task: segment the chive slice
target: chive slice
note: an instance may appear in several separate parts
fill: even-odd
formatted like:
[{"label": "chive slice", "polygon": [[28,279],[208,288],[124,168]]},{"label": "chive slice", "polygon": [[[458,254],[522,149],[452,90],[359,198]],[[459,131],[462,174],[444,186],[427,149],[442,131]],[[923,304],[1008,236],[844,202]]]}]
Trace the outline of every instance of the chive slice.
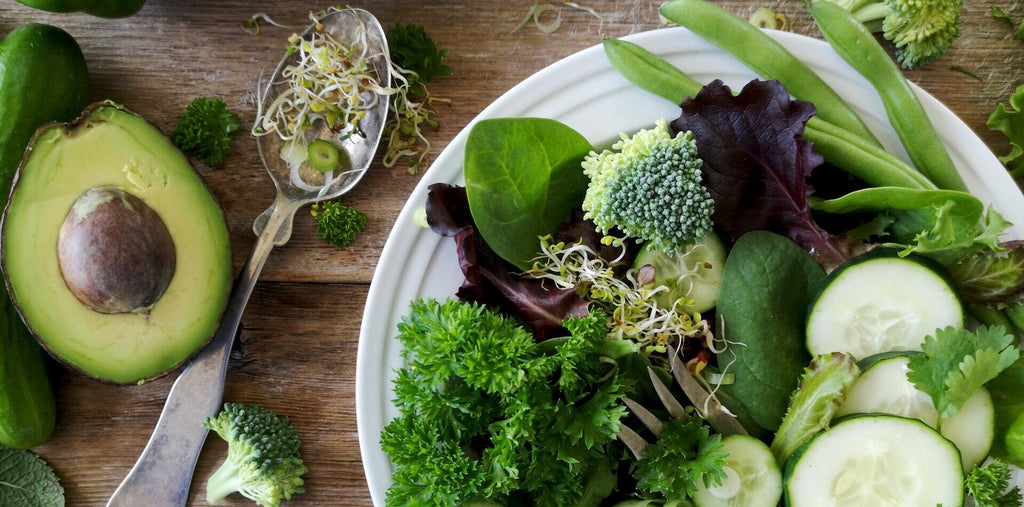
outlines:
[{"label": "chive slice", "polygon": [[313,168],[324,173],[334,170],[338,167],[341,161],[341,154],[339,150],[335,145],[328,141],[323,139],[318,139],[309,144],[308,149],[308,159]]}]

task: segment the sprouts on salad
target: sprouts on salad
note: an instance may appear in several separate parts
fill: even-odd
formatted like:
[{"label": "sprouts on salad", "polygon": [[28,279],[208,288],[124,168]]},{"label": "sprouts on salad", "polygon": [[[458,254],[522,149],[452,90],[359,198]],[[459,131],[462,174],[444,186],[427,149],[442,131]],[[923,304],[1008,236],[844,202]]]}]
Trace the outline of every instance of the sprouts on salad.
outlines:
[{"label": "sprouts on salad", "polygon": [[610,263],[605,261],[591,248],[583,244],[553,243],[551,237],[542,237],[541,242],[541,254],[528,274],[533,277],[552,281],[558,287],[562,289],[586,288],[585,298],[606,305],[611,311],[609,338],[636,341],[645,354],[666,352],[670,345],[683,342],[686,338],[698,338],[709,344],[715,343],[710,324],[697,313],[691,315],[679,310],[679,302],[670,307],[660,306],[656,300],[656,295],[669,289],[664,286],[651,287],[637,277],[643,275],[630,270],[623,279],[615,275],[614,269],[625,253],[624,247],[619,258]]},{"label": "sprouts on salad", "polygon": [[311,139],[306,135],[324,127],[339,135],[341,140],[354,136],[364,136],[359,124],[369,110],[394,92],[375,72],[370,60],[387,55],[371,52],[366,30],[359,31],[359,39],[349,47],[323,30],[319,20],[335,9],[309,14],[316,25],[307,38],[294,34],[289,37],[288,54],[297,55],[282,71],[280,82],[267,83],[269,87],[278,87],[282,91],[264,108],[261,103],[252,132],[256,136],[277,135],[284,143],[279,156],[289,164],[291,184],[307,190],[324,192],[349,171],[325,173],[321,184],[312,184],[309,180],[320,181],[301,171],[308,160],[307,147]]}]

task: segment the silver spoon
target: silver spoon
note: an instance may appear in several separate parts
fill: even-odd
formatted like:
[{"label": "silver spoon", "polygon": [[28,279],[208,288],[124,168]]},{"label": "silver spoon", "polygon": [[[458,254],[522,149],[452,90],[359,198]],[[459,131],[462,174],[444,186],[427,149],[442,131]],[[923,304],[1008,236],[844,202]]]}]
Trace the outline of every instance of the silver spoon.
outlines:
[{"label": "silver spoon", "polygon": [[[339,134],[324,127],[307,130],[307,139],[320,138],[331,139],[348,153],[353,171],[345,172],[323,191],[310,191],[292,183],[289,165],[278,155],[283,144],[277,134],[257,137],[261,160],[276,186],[276,196],[272,206],[255,220],[253,228],[257,238],[249,259],[243,267],[235,284],[219,327],[211,341],[178,377],[171,389],[150,440],[135,465],[109,500],[107,506],[180,506],[186,503],[194,467],[208,431],[202,426],[207,417],[213,416],[220,410],[226,370],[231,349],[244,309],[258,277],[272,248],[286,243],[290,238],[295,211],[303,205],[339,196],[351,190],[364,175],[374,156],[381,137],[388,110],[388,97],[378,96],[376,104],[359,123],[363,136],[355,135],[340,141]],[[391,77],[384,32],[376,18],[366,10],[348,8],[334,12],[320,19],[321,29],[348,47],[363,39],[372,57],[368,59],[383,86],[390,87]],[[264,106],[280,94],[279,80],[283,69],[296,57],[287,54],[277,68],[261,100]],[[314,24],[301,34],[304,39],[317,28]]]}]

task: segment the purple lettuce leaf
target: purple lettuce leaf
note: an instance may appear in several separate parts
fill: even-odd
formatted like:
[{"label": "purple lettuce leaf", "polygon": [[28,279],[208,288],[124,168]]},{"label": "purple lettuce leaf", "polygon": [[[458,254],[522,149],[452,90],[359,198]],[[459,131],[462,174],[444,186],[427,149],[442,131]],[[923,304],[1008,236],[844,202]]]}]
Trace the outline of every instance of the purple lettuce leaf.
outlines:
[{"label": "purple lettuce leaf", "polygon": [[844,239],[831,237],[812,217],[807,198],[813,190],[806,181],[814,168],[823,163],[823,157],[813,151],[812,143],[802,139],[805,122],[817,112],[810,102],[792,100],[782,84],[776,81],[751,80],[737,96],[718,79],[703,87],[699,93],[681,104],[682,114],[670,124],[674,132],[691,131],[698,147],[698,154],[703,161],[703,182],[715,201],[714,223],[734,240],[750,230],[768,230],[788,237],[803,247],[826,269],[835,268],[851,255]]},{"label": "purple lettuce leaf", "polygon": [[466,279],[455,294],[460,300],[494,306],[511,315],[518,316],[530,327],[538,341],[553,337],[569,335],[562,324],[563,320],[575,317],[586,317],[588,313],[588,303],[578,296],[574,290],[562,290],[540,280],[522,277],[516,267],[496,254],[484,241],[476,229],[469,211],[465,188],[446,184],[435,184],[430,186],[426,205],[427,221],[435,233],[455,238],[460,266]]}]

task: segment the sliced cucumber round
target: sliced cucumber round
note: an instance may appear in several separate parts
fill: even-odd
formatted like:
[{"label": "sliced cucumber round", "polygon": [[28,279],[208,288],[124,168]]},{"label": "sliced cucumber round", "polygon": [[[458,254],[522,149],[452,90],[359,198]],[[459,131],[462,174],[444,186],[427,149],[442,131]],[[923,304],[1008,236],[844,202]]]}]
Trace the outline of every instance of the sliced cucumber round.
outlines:
[{"label": "sliced cucumber round", "polygon": [[723,450],[729,453],[724,462],[723,470],[727,476],[721,485],[709,488],[698,482],[698,488],[693,497],[694,504],[698,507],[774,507],[778,505],[782,492],[782,481],[781,472],[770,449],[761,441],[749,436],[741,435],[731,435],[722,439]]},{"label": "sliced cucumber round", "polygon": [[955,507],[963,505],[964,476],[958,451],[950,441],[919,420],[889,415],[866,415],[844,419],[828,430],[821,433],[787,461],[785,493],[788,505],[793,507],[810,506],[934,506]]},{"label": "sliced cucumber round", "polygon": [[647,242],[634,260],[633,269],[639,269],[647,264],[654,267],[653,287],[662,286],[667,287],[655,294],[655,301],[662,307],[670,307],[678,302],[677,310],[689,313],[704,312],[716,306],[720,290],[726,257],[726,251],[724,245],[715,233],[710,231],[701,242],[691,246],[684,252],[677,252],[674,256],[670,256],[660,249],[652,247],[652,243]]},{"label": "sliced cucumber round", "polygon": [[[938,425],[938,414],[929,395],[917,389],[907,378],[909,356],[898,355],[880,359],[863,371],[851,387],[843,403],[837,412],[838,417],[853,414],[882,413],[918,419],[934,428]],[[965,472],[969,472],[989,455],[994,436],[995,413],[990,393],[983,386],[969,398],[959,412],[942,422],[940,433],[955,444],[959,451]]]},{"label": "sliced cucumber round", "polygon": [[852,259],[832,272],[810,308],[806,330],[807,347],[812,356],[832,352],[847,352],[859,359],[878,353],[893,351],[920,351],[925,337],[934,333],[936,329],[950,326],[961,328],[964,323],[963,307],[952,285],[939,265],[926,258],[918,256],[899,257],[889,251],[874,251]]}]

